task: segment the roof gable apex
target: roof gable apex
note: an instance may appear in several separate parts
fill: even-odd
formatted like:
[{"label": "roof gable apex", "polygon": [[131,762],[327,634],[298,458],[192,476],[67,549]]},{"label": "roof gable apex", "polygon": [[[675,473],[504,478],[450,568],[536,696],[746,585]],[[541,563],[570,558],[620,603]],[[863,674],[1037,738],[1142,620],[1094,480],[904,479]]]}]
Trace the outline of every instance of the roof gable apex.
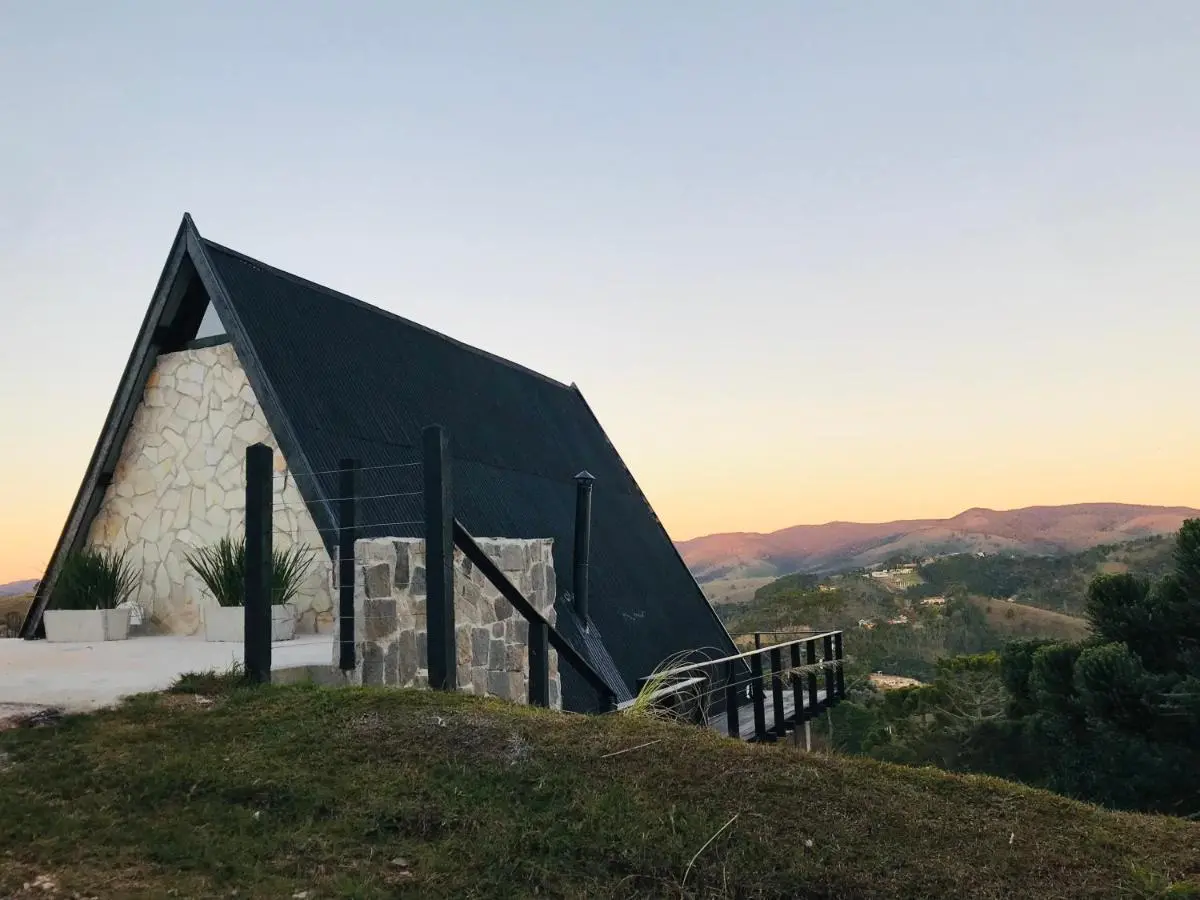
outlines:
[{"label": "roof gable apex", "polygon": [[[178,227],[124,369],[77,494],[20,631],[20,636],[29,639],[44,636],[42,616],[48,604],[63,559],[84,540],[112,476],[135,413],[144,394],[146,383],[160,354],[183,348],[194,335],[209,302],[214,302],[211,283],[203,278],[203,244],[192,217],[185,212]],[[216,300],[216,309],[224,323],[224,311]],[[232,334],[235,352],[241,352]]]}]

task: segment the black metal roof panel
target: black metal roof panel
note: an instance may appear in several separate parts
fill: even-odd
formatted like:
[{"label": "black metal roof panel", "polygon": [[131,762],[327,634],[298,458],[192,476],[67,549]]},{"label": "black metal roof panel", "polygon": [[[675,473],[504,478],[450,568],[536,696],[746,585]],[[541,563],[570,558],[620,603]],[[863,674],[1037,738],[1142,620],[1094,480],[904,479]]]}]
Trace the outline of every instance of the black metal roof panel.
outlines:
[{"label": "black metal roof panel", "polygon": [[[574,609],[570,593],[563,590],[556,599],[556,628],[570,644],[588,660],[596,671],[612,689],[617,703],[622,703],[633,699],[634,695],[609,651],[597,625],[592,621],[586,629]],[[580,684],[574,693],[578,695],[579,702],[569,708],[582,712],[600,711],[598,699],[589,695],[585,684]],[[570,673],[562,671],[564,691],[569,687],[573,687],[575,680]]]},{"label": "black metal roof panel", "polygon": [[[276,435],[289,434],[298,457],[313,471],[333,469],[341,458],[356,458],[364,468],[418,462],[422,428],[433,423],[446,427],[450,448],[455,515],[473,535],[522,538],[554,537],[555,569],[560,592],[570,590],[575,493],[574,474],[585,468],[595,476],[590,574],[591,616],[604,640],[601,649],[628,688],[670,654],[707,647],[733,653],[731,641],[611,443],[577,390],[401,318],[205,241],[204,248],[251,351],[242,363],[271,389],[263,408]],[[365,501],[360,507],[367,535],[419,536],[420,498],[397,497]],[[361,491],[366,496],[420,490],[419,469],[366,468]],[[321,497],[336,496],[331,479],[305,485],[302,475],[299,484],[320,527],[332,525]],[[571,709],[589,709],[594,701],[583,681],[563,671],[564,703]]]}]

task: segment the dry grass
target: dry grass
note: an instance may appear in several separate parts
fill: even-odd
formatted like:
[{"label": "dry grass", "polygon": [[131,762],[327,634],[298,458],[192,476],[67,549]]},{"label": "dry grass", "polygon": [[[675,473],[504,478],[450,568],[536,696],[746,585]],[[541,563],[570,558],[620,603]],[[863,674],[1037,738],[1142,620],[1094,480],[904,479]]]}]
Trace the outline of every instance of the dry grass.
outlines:
[{"label": "dry grass", "polygon": [[1044,637],[1069,641],[1076,641],[1086,637],[1090,630],[1086,620],[1033,606],[994,598],[972,597],[970,601],[984,611],[989,625],[1002,635],[1018,638]]},{"label": "dry grass", "polygon": [[736,576],[712,580],[701,585],[706,596],[713,605],[736,603],[743,603],[752,600],[758,589],[777,580],[775,576],[763,577],[755,577]]},{"label": "dry grass", "polygon": [[997,780],[894,767],[866,760],[809,755],[790,747],[745,745],[687,726],[619,715],[589,718],[429,692],[297,687],[247,688],[230,679],[191,680],[189,688],[223,692],[210,704],[186,695],[140,697],[118,710],[0,734],[0,896],[319,898],[447,897],[698,898],[1084,898],[1160,896],[1200,871],[1200,825],[1175,820],[1113,813]]},{"label": "dry grass", "polygon": [[[33,594],[25,594],[10,596],[0,596],[0,637],[15,637],[15,633],[20,627],[33,599]],[[15,621],[15,628],[11,626]]]}]

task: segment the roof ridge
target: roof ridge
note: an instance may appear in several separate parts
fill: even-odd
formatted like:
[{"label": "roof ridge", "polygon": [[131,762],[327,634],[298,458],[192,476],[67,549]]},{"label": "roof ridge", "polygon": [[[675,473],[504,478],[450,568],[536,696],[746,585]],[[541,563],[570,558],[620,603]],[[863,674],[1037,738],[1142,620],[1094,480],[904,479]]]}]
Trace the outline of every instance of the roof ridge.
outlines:
[{"label": "roof ridge", "polygon": [[561,389],[570,391],[570,385],[506,358],[466,343],[451,336],[393,312],[269,264],[209,239],[201,236],[202,243],[208,248],[225,254],[274,275],[328,295],[335,299],[355,305],[431,335],[473,354],[535,377]]}]

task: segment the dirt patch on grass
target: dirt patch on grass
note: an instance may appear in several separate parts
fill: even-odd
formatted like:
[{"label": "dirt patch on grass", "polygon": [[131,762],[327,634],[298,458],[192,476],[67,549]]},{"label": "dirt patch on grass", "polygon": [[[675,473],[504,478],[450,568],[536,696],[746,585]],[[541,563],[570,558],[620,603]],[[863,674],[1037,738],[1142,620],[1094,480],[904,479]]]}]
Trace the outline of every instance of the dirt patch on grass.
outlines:
[{"label": "dirt patch on grass", "polygon": [[883,674],[885,673],[870,673],[869,678],[871,684],[880,690],[892,690],[910,687],[920,686],[922,684],[918,679],[902,676]]},{"label": "dirt patch on grass", "polygon": [[0,731],[23,727],[40,727],[56,723],[62,717],[62,712],[56,708],[42,705],[19,703],[0,703]]}]

